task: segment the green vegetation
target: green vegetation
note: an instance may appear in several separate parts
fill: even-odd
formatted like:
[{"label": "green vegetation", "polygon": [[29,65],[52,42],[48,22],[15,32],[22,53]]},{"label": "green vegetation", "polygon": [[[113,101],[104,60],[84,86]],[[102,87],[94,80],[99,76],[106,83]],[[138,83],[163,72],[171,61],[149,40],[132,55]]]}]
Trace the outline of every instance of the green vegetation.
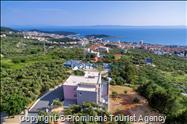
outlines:
[{"label": "green vegetation", "polygon": [[76,41],[69,38],[64,37],[66,38],[61,38],[57,39],[53,38],[49,38],[49,41],[56,42],[62,42],[66,43],[74,41]]},{"label": "green vegetation", "polygon": [[19,113],[24,109],[25,109],[28,102],[25,98],[25,96],[24,98],[21,94],[11,93],[13,94],[6,96],[4,101],[8,101],[7,103],[2,105],[1,107],[3,106],[2,110],[3,109],[6,109],[7,114],[12,115],[16,114],[14,113]]},{"label": "green vegetation", "polygon": [[27,107],[31,105],[33,101],[34,101],[41,95],[50,89],[63,82],[67,78],[69,74],[68,69],[63,66],[65,59],[79,59],[83,58],[83,50],[78,48],[70,49],[72,48],[63,48],[55,47],[51,49],[50,47],[46,45],[46,51],[44,52],[43,44],[42,44],[37,41],[24,39],[21,37],[9,36],[5,38],[1,38],[1,45],[2,43],[1,51],[1,55],[4,57],[1,57],[1,111],[7,112],[9,115],[13,115],[18,114],[22,111]]},{"label": "green vegetation", "polygon": [[[3,67],[2,71],[2,75],[1,79],[2,85],[1,89],[2,91],[1,96],[2,94],[2,110],[7,112],[11,112],[10,111],[7,107],[8,107],[7,104],[11,107],[13,108],[14,99],[9,99],[6,97],[12,97],[13,94],[17,94],[26,99],[27,103],[29,103],[36,99],[37,99],[37,97],[51,88],[62,82],[63,82],[63,80],[67,78],[68,73],[66,71],[63,66],[63,61],[56,61],[55,60],[51,62],[42,62],[34,64],[30,66],[19,69],[13,70],[15,69],[10,70],[10,69],[5,70]],[[18,105],[15,105],[14,108],[15,109],[21,110]],[[16,113],[9,113],[12,114],[17,114],[21,111],[16,111]]]},{"label": "green vegetation", "polygon": [[62,106],[64,104],[58,99],[54,99],[52,104],[55,106]]},{"label": "green vegetation", "polygon": [[[76,59],[85,60],[83,48],[61,48],[57,46],[52,47],[46,45],[44,49],[43,43],[33,40],[24,39],[18,35],[12,35],[1,39],[1,107],[1,111],[7,112],[10,115],[18,114],[22,111],[41,95],[50,89],[64,81],[71,72],[63,66],[64,61],[71,59]],[[161,56],[149,53],[141,49],[132,49],[127,52],[119,49],[113,48],[108,55],[105,52],[103,62],[110,62],[112,66],[112,70],[109,74],[112,78],[111,85],[126,85],[135,86],[138,92],[148,99],[150,105],[161,113],[167,115],[167,123],[181,123],[186,122],[187,112],[187,97],[181,94],[187,92],[187,61],[178,57],[165,55]],[[80,106],[76,105],[69,108],[66,112],[67,114],[88,115],[86,114],[94,115],[107,114],[105,110],[94,104],[90,103],[86,103]],[[153,65],[146,65],[144,60],[150,57],[153,61]],[[84,75],[83,71],[74,71],[74,75]],[[120,58],[116,61],[115,58],[115,54],[120,54]],[[89,54],[86,58],[89,60],[95,56]],[[117,96],[116,92],[112,93],[113,97]],[[134,99],[135,104],[139,102],[138,99]],[[97,70],[103,70],[99,66]],[[60,102],[54,101],[54,105]]]},{"label": "green vegetation", "polygon": [[[65,116],[68,115],[77,116],[81,116],[79,121],[75,121],[75,118],[73,122],[73,119],[70,121],[74,124],[99,124],[103,123],[110,124],[129,124],[131,123],[122,121],[118,120],[120,121],[115,121],[115,119],[110,117],[110,113],[107,112],[107,110],[104,110],[106,109],[102,107],[97,105],[97,104],[89,102],[86,102],[81,105],[73,105],[69,107],[69,108],[65,110]],[[96,117],[95,119],[93,118],[92,120],[88,118],[88,114],[91,117]],[[122,114],[118,114],[118,116],[125,116],[124,113]],[[88,119],[91,121],[85,121],[85,119]],[[81,117],[84,117],[86,118],[83,118],[81,121]]]},{"label": "green vegetation", "polygon": [[[183,59],[178,57],[165,55],[161,56],[150,53],[140,49],[129,50],[118,62],[113,62],[111,74],[110,74],[113,79],[110,84],[124,85],[125,84],[133,84],[138,87],[137,91],[142,95],[148,99],[150,105],[161,113],[167,115],[167,123],[185,123],[183,119],[187,117],[186,115],[187,107],[187,97],[182,95],[183,92],[187,92],[187,76],[186,78],[187,73],[186,69],[187,67],[187,61]],[[150,65],[145,65],[147,64],[143,61],[147,58],[152,58],[154,66]],[[138,102],[135,99],[134,102]]]},{"label": "green vegetation", "polygon": [[4,32],[2,33],[11,31],[14,32],[18,32],[16,30],[6,27],[1,27],[1,32]]},{"label": "green vegetation", "polygon": [[169,123],[173,122],[172,123],[176,122],[175,123],[183,122],[182,117],[183,116],[186,114],[187,108],[186,106],[187,102],[187,97],[181,95],[179,91],[178,91],[170,85],[166,83],[165,84],[161,84],[158,82],[151,82],[146,84],[145,84],[139,87],[138,90],[139,91],[141,95],[145,96],[148,100],[150,105],[157,110],[162,113],[166,115],[167,117],[167,122]]},{"label": "green vegetation", "polygon": [[84,76],[85,72],[84,74],[84,71],[80,70],[76,70],[72,72],[74,73],[72,74],[79,76]]},{"label": "green vegetation", "polygon": [[111,96],[113,97],[111,98],[116,98],[118,94],[116,94],[118,93],[113,91]]},{"label": "green vegetation", "polygon": [[43,111],[41,111],[37,114],[39,115],[37,119],[38,119],[38,123],[36,124],[53,124],[54,122],[58,122],[57,121],[60,117],[60,113],[56,112],[52,112],[48,113]]},{"label": "green vegetation", "polygon": [[124,85],[126,83],[131,83],[131,84],[135,83],[135,77],[136,71],[134,65],[128,61],[127,61],[123,59],[122,59],[118,62],[114,62],[112,65],[112,72],[111,70],[110,74],[112,78],[111,84]]},{"label": "green vegetation", "polygon": [[[87,116],[85,117],[89,116],[87,115],[95,117],[98,116],[102,116],[104,119],[104,116],[106,116],[108,121],[109,119],[108,120],[109,116],[109,113],[103,108],[94,103],[86,102],[81,105],[73,105],[69,107],[69,108],[65,110],[65,115],[81,116]],[[103,122],[103,120],[99,119],[92,119],[94,120],[86,121],[83,120],[75,121],[72,120],[74,124],[99,124]]]}]

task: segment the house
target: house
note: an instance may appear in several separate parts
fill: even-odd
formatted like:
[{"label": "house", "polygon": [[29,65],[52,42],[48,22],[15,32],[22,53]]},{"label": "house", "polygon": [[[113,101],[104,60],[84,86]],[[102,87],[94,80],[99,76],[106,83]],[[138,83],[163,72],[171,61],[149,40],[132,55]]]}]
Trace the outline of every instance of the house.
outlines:
[{"label": "house", "polygon": [[100,46],[96,49],[100,52],[104,52],[109,53],[109,48],[104,46]]},{"label": "house", "polygon": [[107,63],[103,63],[103,69],[106,71],[110,71],[111,69],[111,64]]},{"label": "house", "polygon": [[71,70],[85,69],[85,70],[94,69],[94,67],[95,65],[91,63],[86,63],[79,60],[69,60],[65,62],[64,65],[65,67],[69,67],[73,69]]},{"label": "house", "polygon": [[109,53],[109,48],[100,44],[95,44],[89,47],[91,48],[88,48],[92,51],[99,52],[104,52]]},{"label": "house", "polygon": [[2,38],[6,38],[6,34],[1,34],[0,37]]},{"label": "house", "polygon": [[100,53],[96,51],[93,51],[93,50],[89,48],[85,51],[88,53],[95,54],[97,56],[95,57],[100,57]]},{"label": "house", "polygon": [[[84,76],[77,76],[73,75],[69,76],[69,78],[65,81],[63,85],[64,95],[64,106],[66,109],[69,105],[74,104],[81,104],[84,102],[93,102],[99,104],[107,104],[108,100],[107,101],[107,96],[106,94],[109,92],[105,90],[105,91],[101,89],[108,89],[106,86],[109,86],[105,84],[106,85],[105,88],[103,88],[104,86],[102,83],[101,79],[101,75],[99,72],[95,71],[86,71]],[[102,102],[104,101],[105,103]],[[102,95],[103,93],[104,95]]]},{"label": "house", "polygon": [[66,61],[64,64],[65,67],[68,67],[73,68],[80,65],[81,63],[81,61],[77,60],[68,60],[70,61]]},{"label": "house", "polygon": [[146,58],[145,61],[146,64],[151,65],[152,63],[152,58]]}]

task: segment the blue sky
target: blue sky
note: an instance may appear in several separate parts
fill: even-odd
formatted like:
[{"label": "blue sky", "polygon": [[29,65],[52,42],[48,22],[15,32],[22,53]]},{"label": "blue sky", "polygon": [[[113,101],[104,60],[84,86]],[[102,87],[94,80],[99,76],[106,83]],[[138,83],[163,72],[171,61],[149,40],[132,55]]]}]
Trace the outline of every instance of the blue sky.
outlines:
[{"label": "blue sky", "polygon": [[86,2],[69,2],[65,1],[53,2],[48,1],[38,2],[37,1],[33,2],[32,1],[28,2],[21,2],[5,1],[1,3],[1,24],[4,26],[76,26],[99,25],[121,25],[140,26],[161,25],[159,26],[168,25],[187,25],[187,17],[186,12],[187,2],[171,2],[167,1],[163,2],[152,2],[154,1],[144,2],[145,1],[137,2],[136,1],[130,2],[125,1],[117,2],[95,2],[88,1]]}]

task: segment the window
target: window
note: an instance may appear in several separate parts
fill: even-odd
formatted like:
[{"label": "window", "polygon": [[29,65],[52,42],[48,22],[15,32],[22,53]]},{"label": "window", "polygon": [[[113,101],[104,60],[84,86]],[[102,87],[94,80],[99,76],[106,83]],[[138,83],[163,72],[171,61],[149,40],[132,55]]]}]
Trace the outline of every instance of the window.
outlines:
[{"label": "window", "polygon": [[75,92],[77,88],[74,88],[74,90]]}]

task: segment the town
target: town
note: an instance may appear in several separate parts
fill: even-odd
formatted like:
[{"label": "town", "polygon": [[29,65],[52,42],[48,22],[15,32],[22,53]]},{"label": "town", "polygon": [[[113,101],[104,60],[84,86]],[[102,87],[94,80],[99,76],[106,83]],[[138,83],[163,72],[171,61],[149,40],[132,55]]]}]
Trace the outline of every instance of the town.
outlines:
[{"label": "town", "polygon": [[[130,115],[136,114],[137,118],[146,112],[150,115],[162,116],[161,110],[155,111],[148,105],[148,102],[154,102],[144,99],[149,96],[142,97],[146,91],[149,95],[149,89],[144,89],[148,84],[150,88],[155,86],[150,83],[145,83],[141,88],[141,83],[144,82],[156,80],[158,83],[163,80],[171,81],[172,82],[169,87],[175,87],[175,90],[180,90],[180,92],[176,91],[176,94],[180,93],[180,98],[185,97],[187,93],[185,78],[186,73],[183,67],[185,67],[187,47],[185,46],[170,46],[144,43],[144,40],[137,43],[133,42],[112,42],[106,39],[107,35],[100,34],[94,35],[82,36],[69,32],[53,33],[55,32],[29,31],[16,31],[12,29],[9,29],[1,32],[1,37],[4,43],[11,43],[11,38],[17,39],[12,47],[18,48],[18,53],[12,53],[12,49],[4,51],[1,54],[3,69],[19,71],[19,69],[23,68],[24,77],[20,75],[16,76],[15,80],[24,81],[26,76],[29,82],[30,75],[39,75],[38,83],[42,79],[41,84],[34,85],[32,84],[29,85],[34,86],[33,92],[40,92],[39,97],[34,97],[33,93],[29,92],[25,96],[31,96],[33,101],[30,105],[22,106],[21,113],[14,111],[9,115],[18,114],[22,117],[27,117],[27,119],[23,119],[21,123],[25,124],[30,123],[36,123],[29,119],[47,114],[49,117],[51,114],[64,115],[77,115],[70,112],[76,110],[76,106],[81,108],[83,112],[91,107],[90,111],[99,112],[107,111],[115,115],[127,113]],[[169,64],[166,60],[171,60],[174,56],[177,62]],[[34,72],[35,67],[37,71],[43,68],[42,72],[47,69],[46,73]],[[30,63],[37,66],[27,69],[27,67]],[[13,57],[7,55],[7,51],[11,54],[13,54]],[[44,82],[48,81],[53,82],[49,85]],[[20,57],[21,53],[25,56],[25,52],[27,57]],[[61,123],[69,123],[66,119]],[[179,74],[175,74],[175,69],[178,70]],[[59,119],[54,121],[60,124]],[[41,87],[39,91],[34,90]],[[47,62],[46,67],[43,62]],[[33,72],[29,71],[33,68]],[[106,117],[108,115],[103,113]],[[15,58],[15,55],[19,57]],[[58,71],[55,73],[52,71]],[[90,106],[96,106],[93,108]],[[133,106],[134,109],[130,108]],[[138,107],[140,105],[143,107]],[[17,116],[13,119],[15,120]],[[88,107],[87,109],[83,108]]]},{"label": "town", "polygon": [[0,53],[1,65],[0,74],[1,82],[0,122],[3,124],[187,124],[187,34],[186,1],[119,1],[57,1],[13,1],[2,0],[1,2]]},{"label": "town", "polygon": [[[24,31],[16,32],[15,35],[20,35],[24,37],[26,39],[33,39],[38,41],[38,43],[42,43],[51,46],[55,45],[66,48],[69,47],[73,48],[74,47],[84,47],[91,43],[97,46],[92,46],[92,50],[93,49],[97,51],[104,51],[108,52],[109,50],[109,48],[117,48],[127,50],[132,48],[133,49],[139,48],[158,55],[175,55],[180,57],[187,58],[187,46],[167,45],[154,44],[144,43],[143,39],[138,42],[128,41],[109,42],[111,41],[105,39],[96,37],[102,34],[94,35],[89,35],[85,37],[74,33],[68,32],[71,34],[69,35],[60,34],[56,34],[53,32],[45,32],[39,31],[35,30],[37,31]],[[11,31],[6,33],[1,33],[1,37],[7,37],[5,36],[14,33]],[[86,49],[89,51],[90,49],[91,48]],[[90,52],[94,53],[92,52],[95,52],[91,50]]]}]

